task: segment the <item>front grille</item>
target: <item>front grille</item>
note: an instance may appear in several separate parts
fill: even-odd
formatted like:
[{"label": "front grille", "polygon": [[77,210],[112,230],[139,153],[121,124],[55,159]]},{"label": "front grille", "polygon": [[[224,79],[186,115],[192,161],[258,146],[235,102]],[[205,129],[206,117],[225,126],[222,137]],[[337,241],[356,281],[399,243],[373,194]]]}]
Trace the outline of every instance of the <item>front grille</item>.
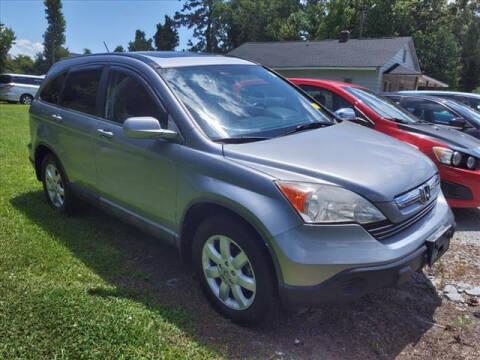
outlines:
[{"label": "front grille", "polygon": [[416,223],[430,212],[432,211],[436,204],[436,199],[435,199],[418,213],[400,223],[396,224],[389,223],[377,224],[370,228],[367,228],[368,232],[378,240],[383,240],[388,238],[400,232]]}]

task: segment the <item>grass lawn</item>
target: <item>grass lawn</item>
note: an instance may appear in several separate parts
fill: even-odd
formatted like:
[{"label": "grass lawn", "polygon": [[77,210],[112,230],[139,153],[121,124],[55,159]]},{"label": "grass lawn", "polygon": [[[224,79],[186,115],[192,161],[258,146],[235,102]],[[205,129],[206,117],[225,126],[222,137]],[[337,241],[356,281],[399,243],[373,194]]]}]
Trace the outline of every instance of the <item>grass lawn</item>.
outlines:
[{"label": "grass lawn", "polygon": [[[28,160],[27,144],[29,140],[28,106],[0,104],[0,359],[58,359],[69,358],[102,359],[179,358],[198,359],[223,357],[224,353],[215,353],[195,337],[198,331],[192,317],[192,311],[169,297],[168,278],[175,277],[175,265],[179,260],[174,250],[154,244],[155,240],[93,208],[86,206],[78,217],[55,216],[44,199],[41,187]],[[155,252],[160,252],[171,261],[171,273],[156,269]]]}]

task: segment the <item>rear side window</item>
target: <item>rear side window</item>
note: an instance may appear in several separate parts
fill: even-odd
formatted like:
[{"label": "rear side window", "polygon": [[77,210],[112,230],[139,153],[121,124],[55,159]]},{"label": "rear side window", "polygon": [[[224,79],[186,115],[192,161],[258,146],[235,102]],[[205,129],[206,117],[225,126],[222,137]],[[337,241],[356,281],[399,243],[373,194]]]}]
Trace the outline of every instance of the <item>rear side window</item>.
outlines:
[{"label": "rear side window", "polygon": [[29,77],[13,77],[13,82],[20,84],[35,85],[40,85],[42,81],[42,79]]},{"label": "rear side window", "polygon": [[69,73],[64,88],[62,96],[61,105],[67,108],[89,114],[95,115],[96,111],[96,99],[102,71],[102,68],[90,69],[80,70]]},{"label": "rear side window", "polygon": [[14,76],[13,78],[13,82],[19,84],[30,84],[30,78],[18,76]]},{"label": "rear side window", "polygon": [[64,79],[65,79],[66,73],[64,73],[49,81],[47,84],[43,89],[40,95],[40,99],[42,99],[42,100],[50,103],[57,104],[60,98],[60,96]]},{"label": "rear side window", "polygon": [[8,75],[0,75],[0,84],[7,84],[11,82],[12,82],[12,77]]},{"label": "rear side window", "polygon": [[109,120],[117,122],[121,124],[129,117],[135,117],[146,116],[156,118],[161,124],[162,128],[167,128],[165,113],[151,95],[145,86],[140,80],[126,72],[115,70],[111,70],[108,77],[106,98],[105,107],[105,118]]}]

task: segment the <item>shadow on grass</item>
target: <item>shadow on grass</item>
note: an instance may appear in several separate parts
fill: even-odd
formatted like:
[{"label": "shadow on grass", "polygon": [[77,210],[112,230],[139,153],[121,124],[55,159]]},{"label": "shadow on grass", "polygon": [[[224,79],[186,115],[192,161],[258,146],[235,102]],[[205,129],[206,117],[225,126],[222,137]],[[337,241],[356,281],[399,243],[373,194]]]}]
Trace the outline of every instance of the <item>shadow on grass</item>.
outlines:
[{"label": "shadow on grass", "polygon": [[453,210],[454,214],[457,225],[457,231],[480,231],[480,208],[457,208]]},{"label": "shadow on grass", "polygon": [[[201,293],[188,267],[182,264],[176,250],[93,207],[85,205],[73,217],[61,216],[54,217],[54,213],[45,202],[42,191],[23,193],[10,200],[13,206],[71,250],[73,254],[107,282],[115,285],[115,289],[93,288],[88,291],[91,296],[128,298],[144,304],[167,320],[183,328],[188,335],[211,347],[236,358],[255,357],[278,357],[280,352],[295,358],[355,358],[396,357],[407,345],[416,343],[433,324],[433,313],[442,301],[427,285],[424,276],[419,274],[407,283],[395,288],[382,290],[366,297],[353,304],[331,306],[295,313],[285,314],[276,320],[254,329],[241,328],[217,315],[209,306]],[[294,343],[295,339],[300,340],[300,345]]]}]

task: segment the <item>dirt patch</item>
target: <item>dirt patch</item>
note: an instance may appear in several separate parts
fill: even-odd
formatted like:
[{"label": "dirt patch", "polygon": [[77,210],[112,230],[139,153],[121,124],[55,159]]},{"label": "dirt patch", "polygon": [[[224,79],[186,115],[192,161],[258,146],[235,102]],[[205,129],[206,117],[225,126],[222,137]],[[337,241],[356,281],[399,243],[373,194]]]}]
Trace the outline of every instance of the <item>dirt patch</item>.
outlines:
[{"label": "dirt patch", "polygon": [[[126,297],[143,302],[154,311],[160,304],[188,310],[193,318],[193,328],[188,332],[199,340],[231,358],[296,359],[480,359],[480,307],[474,297],[463,294],[464,302],[456,302],[446,299],[443,290],[446,284],[457,285],[462,282],[478,286],[480,282],[479,260],[480,254],[480,210],[472,210],[456,213],[459,230],[452,241],[451,247],[442,260],[431,269],[426,268],[424,274],[417,274],[405,284],[373,293],[352,304],[340,305],[334,304],[316,309],[306,309],[293,313],[283,313],[275,319],[255,328],[243,328],[232,323],[217,314],[209,305],[200,291],[189,267],[182,263],[175,249],[163,245],[158,241],[119,221],[110,228],[103,228],[99,224],[99,231],[109,234],[110,244],[126,256],[125,266],[132,271],[125,276],[110,279],[108,273],[102,273],[102,266],[91,262],[84,252],[77,252],[77,256],[107,280],[117,286],[115,292],[91,288],[91,295]],[[105,215],[91,208],[76,216],[91,218],[93,223]]]}]

